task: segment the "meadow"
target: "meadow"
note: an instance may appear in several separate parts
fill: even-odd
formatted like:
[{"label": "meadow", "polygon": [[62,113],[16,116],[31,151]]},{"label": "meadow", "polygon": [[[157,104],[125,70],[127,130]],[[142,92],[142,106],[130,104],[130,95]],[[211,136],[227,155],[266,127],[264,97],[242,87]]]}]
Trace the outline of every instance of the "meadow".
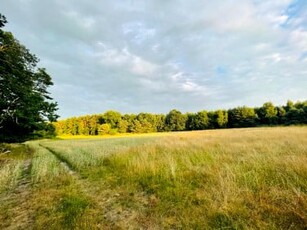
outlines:
[{"label": "meadow", "polygon": [[112,138],[90,138],[30,141],[20,145],[6,146],[11,153],[0,153],[0,229],[65,229],[307,229],[307,126],[303,127],[285,127],[214,130],[123,136]]}]

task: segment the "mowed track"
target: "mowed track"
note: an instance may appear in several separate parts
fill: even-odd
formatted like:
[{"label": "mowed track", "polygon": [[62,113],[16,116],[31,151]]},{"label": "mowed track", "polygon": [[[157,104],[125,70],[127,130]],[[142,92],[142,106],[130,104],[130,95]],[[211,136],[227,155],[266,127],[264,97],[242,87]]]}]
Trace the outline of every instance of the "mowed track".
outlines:
[{"label": "mowed track", "polygon": [[[31,159],[27,159],[23,161],[22,173],[20,177],[16,186],[8,196],[4,196],[4,194],[0,194],[0,201],[1,207],[6,206],[10,209],[9,213],[5,216],[0,217],[0,229],[26,229],[31,227],[33,223],[32,214],[35,211],[31,208],[31,204],[28,202],[31,196],[31,181],[30,177],[31,167]],[[7,218],[12,218],[9,224],[5,219]]]},{"label": "mowed track", "polygon": [[75,166],[62,154],[49,147],[45,147],[43,144],[39,144],[40,148],[44,148],[57,159],[60,164],[65,170],[72,178],[73,182],[77,194],[81,194],[86,200],[90,201],[90,206],[87,211],[88,213],[92,213],[97,216],[94,222],[84,225],[90,229],[97,228],[123,228],[134,225],[136,223],[131,223],[135,216],[134,212],[130,210],[114,209],[114,204],[118,198],[119,198],[120,194],[109,191],[108,188],[101,189],[101,184],[97,185],[97,184],[90,181],[85,176],[81,175],[80,170]]},{"label": "mowed track", "polygon": [[76,179],[78,179],[76,174],[76,172],[73,168],[71,164],[64,158],[61,155],[50,148],[49,147],[45,147],[41,144],[38,145],[42,148],[45,148],[49,153],[56,157],[56,159],[60,162],[63,167],[69,174],[74,175],[76,176]]},{"label": "mowed track", "polygon": [[[122,218],[124,222],[129,219],[126,211],[125,216],[121,216],[119,212],[113,213],[111,206],[113,198],[118,198],[118,194],[114,194],[108,193],[106,189],[99,198],[96,191],[100,189],[85,178],[59,153],[36,142],[30,144],[32,148],[35,146],[36,154],[44,153],[48,159],[53,156],[55,165],[60,168],[61,174],[52,178],[48,176],[42,180],[35,179],[35,171],[33,168],[33,161],[35,161],[35,157],[23,160],[22,172],[15,187],[0,194],[0,205],[3,212],[0,213],[0,229],[12,230],[13,229],[24,229],[43,228],[47,223],[50,229],[69,228],[83,228],[87,229],[104,228],[111,228],[115,225],[114,220],[118,221]],[[48,219],[48,211],[52,215],[54,211],[60,213],[56,219],[63,219],[54,224],[52,218]],[[63,205],[66,205],[69,213],[61,215],[62,207],[61,200],[69,200]],[[90,217],[84,217],[85,223],[80,225],[74,224],[81,215],[87,215]],[[96,220],[89,223],[91,215],[96,215]],[[57,179],[59,182],[60,189],[54,189]],[[38,211],[47,212],[42,215]],[[48,196],[46,200],[42,196]],[[65,221],[64,218],[71,218]],[[65,185],[61,184],[64,181]],[[74,203],[76,199],[76,206]],[[81,208],[79,204],[81,201]]]},{"label": "mowed track", "polygon": [[[39,144],[41,148],[47,149],[49,153],[56,157],[61,164],[72,177],[76,188],[79,194],[82,194],[85,198],[91,202],[88,212],[85,218],[89,219],[90,223],[87,223],[86,228],[93,229],[97,228],[100,229],[126,229],[128,226],[132,228],[146,227],[146,224],[138,222],[139,217],[139,213],[131,207],[121,205],[127,201],[131,202],[131,195],[142,200],[141,206],[146,205],[151,198],[142,192],[139,194],[134,194],[128,191],[128,198],[127,195],[127,191],[122,191],[112,186],[104,181],[105,168],[108,168],[108,157],[114,155],[124,153],[132,148],[138,147],[151,142],[151,141],[155,142],[155,138],[149,137],[146,134],[144,138],[120,138],[111,140],[95,140],[93,144],[99,143],[99,147],[103,146],[108,149],[104,152],[100,148],[97,155],[94,150],[70,151],[66,152],[58,146],[52,148],[48,145],[49,142]],[[92,152],[91,157],[89,157],[87,152]],[[116,180],[116,177],[112,176],[112,180]],[[95,216],[95,218],[91,219],[90,215]],[[112,145],[109,145],[109,141],[112,141]],[[74,140],[73,144],[78,143]]]}]

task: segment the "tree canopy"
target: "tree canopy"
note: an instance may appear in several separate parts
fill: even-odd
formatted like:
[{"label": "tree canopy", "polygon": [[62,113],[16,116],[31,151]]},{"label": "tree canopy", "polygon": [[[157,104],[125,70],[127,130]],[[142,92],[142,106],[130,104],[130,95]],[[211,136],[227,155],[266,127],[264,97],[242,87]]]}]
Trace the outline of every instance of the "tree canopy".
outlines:
[{"label": "tree canopy", "polygon": [[44,68],[37,68],[38,58],[34,55],[14,37],[13,34],[2,29],[7,22],[6,17],[0,14],[0,97],[0,141],[19,141],[24,140],[33,135],[52,130],[50,123],[56,120],[58,116],[55,113],[57,109],[57,103],[53,102],[47,89],[49,86],[53,85],[51,78]]},{"label": "tree canopy", "polygon": [[179,110],[171,110],[167,115],[159,114],[142,113],[136,114],[122,114],[116,111],[108,111],[103,114],[82,116],[83,117],[75,117],[59,121],[55,123],[57,134],[62,135],[101,135],[121,133],[141,133],[171,131],[198,130],[224,128],[236,128],[262,126],[307,124],[307,101],[295,103],[288,101],[286,106],[276,106],[269,102],[264,103],[262,107],[258,108],[252,108],[244,106],[226,110],[206,111],[204,110],[199,112],[182,114]]}]

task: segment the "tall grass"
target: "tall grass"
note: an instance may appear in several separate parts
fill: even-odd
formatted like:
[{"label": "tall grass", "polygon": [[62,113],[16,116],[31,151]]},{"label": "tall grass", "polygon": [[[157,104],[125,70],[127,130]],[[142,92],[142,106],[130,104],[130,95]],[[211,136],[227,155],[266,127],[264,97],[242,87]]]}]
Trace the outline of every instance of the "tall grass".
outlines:
[{"label": "tall grass", "polygon": [[0,192],[6,191],[7,190],[11,190],[15,188],[18,182],[18,179],[22,177],[23,172],[24,160],[29,159],[31,156],[31,152],[25,145],[11,144],[2,144],[1,147],[2,148],[6,149],[5,153],[0,153]]},{"label": "tall grass", "polygon": [[63,164],[52,154],[45,148],[41,147],[37,141],[32,141],[34,142],[29,142],[28,144],[34,151],[33,160],[32,158],[31,177],[32,183],[36,183],[46,181],[51,181],[67,174],[68,172]]},{"label": "tall grass", "polygon": [[153,144],[132,147],[126,151],[107,157],[104,161],[105,172],[101,174],[109,183],[115,191],[122,187],[124,194],[133,191],[137,194],[143,194],[145,208],[152,218],[153,224],[159,227],[176,228],[200,228],[206,226],[210,228],[267,228],[274,229],[303,228],[307,223],[307,173],[306,128],[283,128],[267,129],[230,130],[184,133],[164,138]]},{"label": "tall grass", "polygon": [[12,162],[5,163],[0,169],[0,192],[11,189],[15,187],[18,181],[18,179],[22,174],[22,170],[23,162],[17,161],[10,161]]},{"label": "tall grass", "polygon": [[119,152],[128,149],[133,146],[137,146],[153,140],[153,137],[146,137],[140,138],[136,137],[136,138],[99,139],[80,139],[76,140],[50,141],[41,142],[41,145],[45,147],[54,152],[60,158],[64,161],[68,163],[72,168],[78,171],[92,167],[97,166],[101,166],[105,157]]},{"label": "tall grass", "polygon": [[[285,127],[283,128],[266,128],[219,130],[171,133],[165,136],[147,136],[111,138],[29,142],[28,145],[35,150],[32,161],[31,174],[33,189],[31,197],[28,203],[35,211],[34,222],[31,227],[39,229],[47,225],[52,229],[190,229],[305,229],[307,225],[307,127]],[[75,172],[72,176],[63,164],[72,168]],[[10,161],[1,167],[0,175],[6,175],[3,170]],[[0,220],[11,220],[5,218]]]}]

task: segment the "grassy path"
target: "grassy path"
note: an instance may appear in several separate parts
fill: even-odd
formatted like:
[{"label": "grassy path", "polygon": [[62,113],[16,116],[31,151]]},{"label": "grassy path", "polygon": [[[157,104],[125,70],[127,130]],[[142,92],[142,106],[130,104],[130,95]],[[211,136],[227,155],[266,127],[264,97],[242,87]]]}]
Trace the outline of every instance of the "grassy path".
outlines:
[{"label": "grassy path", "polygon": [[87,201],[90,201],[90,206],[87,211],[87,213],[83,218],[88,220],[84,227],[90,229],[101,228],[106,229],[110,228],[111,229],[116,228],[125,229],[126,226],[130,226],[134,225],[133,220],[135,216],[135,212],[129,209],[123,210],[120,205],[116,204],[119,198],[120,194],[113,191],[107,188],[102,188],[101,183],[94,183],[87,178],[86,176],[82,176],[81,172],[76,168],[64,157],[58,152],[48,147],[46,147],[42,144],[39,144],[40,148],[44,148],[57,159],[60,163],[71,176],[73,181],[72,183],[75,184],[76,192],[81,197],[85,197]]},{"label": "grassy path", "polygon": [[[31,165],[32,159],[28,159],[24,161],[24,162],[21,179],[19,181],[11,199],[17,205],[13,207],[14,208],[10,210],[12,213],[13,218],[12,221],[14,223],[18,223],[12,229],[18,228],[21,229],[25,229],[30,228],[33,222],[32,217],[31,217],[34,210],[31,207],[31,203],[30,205],[28,201],[30,200],[31,192],[31,182],[30,177],[31,169]],[[10,227],[7,229],[11,229]]]},{"label": "grassy path", "polygon": [[23,163],[21,175],[15,188],[13,189],[9,193],[1,194],[0,199],[1,206],[2,212],[0,216],[0,229],[27,229],[31,228],[33,222],[32,217],[33,210],[29,202],[31,195],[31,182],[30,178],[31,166],[32,159],[25,159]]},{"label": "grassy path", "polygon": [[[98,212],[99,208],[89,192],[89,188],[90,184],[86,184],[77,170],[57,152],[39,143],[31,143],[32,147],[35,147],[39,158],[46,158],[48,161],[42,160],[47,165],[37,165],[38,169],[33,169],[32,175],[35,179],[36,174],[41,174],[44,167],[48,168],[47,172],[49,179],[48,181],[38,177],[37,181],[31,182],[37,187],[35,192],[40,199],[31,201],[36,204],[36,208],[45,211],[36,216],[37,220],[34,226],[40,228],[46,225],[50,226],[50,229],[97,229],[98,224],[92,221],[93,211]],[[48,165],[50,160],[53,160],[52,164]],[[43,201],[43,205],[38,202],[38,200]],[[43,196],[47,194],[46,200]],[[52,171],[57,172],[52,174]]]},{"label": "grassy path", "polygon": [[76,172],[72,165],[64,158],[60,156],[62,155],[58,153],[50,148],[46,147],[41,144],[39,144],[40,147],[45,149],[51,154],[56,157],[56,158],[61,164],[69,174],[74,175],[72,174],[76,174]]}]

